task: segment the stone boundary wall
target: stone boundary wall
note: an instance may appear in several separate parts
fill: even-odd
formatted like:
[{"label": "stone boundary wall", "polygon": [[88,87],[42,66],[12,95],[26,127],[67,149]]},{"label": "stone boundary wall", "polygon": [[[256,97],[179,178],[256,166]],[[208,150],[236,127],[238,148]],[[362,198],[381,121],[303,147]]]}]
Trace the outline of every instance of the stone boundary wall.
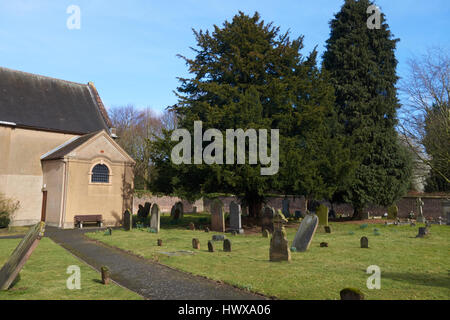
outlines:
[{"label": "stone boundary wall", "polygon": [[[214,199],[204,198],[191,203],[176,197],[164,196],[161,197],[145,195],[141,197],[134,196],[133,213],[136,214],[138,209],[139,204],[143,205],[147,202],[158,204],[162,212],[170,212],[172,206],[178,201],[182,201],[185,212],[193,212],[193,207],[197,206],[197,212],[210,211],[210,205]],[[443,214],[442,202],[447,198],[445,196],[439,197],[432,197],[422,196],[421,198],[424,203],[423,210],[425,217],[436,219],[441,216],[442,218],[447,219]],[[408,214],[412,211],[417,215],[418,211],[416,205],[416,201],[417,197],[413,196],[405,196],[396,203],[399,209],[398,218],[407,218]],[[299,210],[305,213],[305,201],[304,197],[296,198],[289,196],[291,213],[293,214],[295,210]],[[334,208],[337,214],[342,214],[351,216],[353,212],[352,206],[348,204],[335,204]],[[380,216],[387,212],[387,207],[369,206],[367,209],[372,216]],[[282,208],[282,202],[284,197],[268,197],[268,204],[277,210]],[[224,204],[224,208],[225,212],[229,212],[229,206],[232,201],[240,202],[233,196],[220,196],[219,198]],[[331,208],[330,202],[321,202]]]}]

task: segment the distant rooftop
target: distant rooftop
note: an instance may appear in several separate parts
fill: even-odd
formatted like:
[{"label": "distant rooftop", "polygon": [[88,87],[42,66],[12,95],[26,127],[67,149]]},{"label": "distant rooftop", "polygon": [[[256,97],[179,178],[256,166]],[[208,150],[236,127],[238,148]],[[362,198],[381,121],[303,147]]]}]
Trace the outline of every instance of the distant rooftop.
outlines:
[{"label": "distant rooftop", "polygon": [[109,131],[111,124],[109,118],[97,91],[92,83],[84,84],[77,83],[0,67],[0,124],[11,125],[28,128],[79,134],[85,134],[101,130]]}]

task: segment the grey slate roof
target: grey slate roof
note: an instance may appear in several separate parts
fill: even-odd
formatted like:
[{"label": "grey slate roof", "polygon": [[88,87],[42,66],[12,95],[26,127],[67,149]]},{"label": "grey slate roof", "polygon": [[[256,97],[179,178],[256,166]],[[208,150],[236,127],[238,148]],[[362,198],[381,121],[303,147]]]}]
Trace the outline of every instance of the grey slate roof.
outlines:
[{"label": "grey slate roof", "polygon": [[0,121],[16,123],[18,127],[22,127],[79,134],[85,134],[101,130],[109,131],[110,122],[105,109],[95,88],[92,84],[82,84],[23,72],[0,67]]},{"label": "grey slate roof", "polygon": [[69,142],[58,149],[42,158],[40,159],[43,160],[51,160],[62,159],[66,155],[89,140],[96,135],[102,131],[97,131],[76,138],[70,141]]}]

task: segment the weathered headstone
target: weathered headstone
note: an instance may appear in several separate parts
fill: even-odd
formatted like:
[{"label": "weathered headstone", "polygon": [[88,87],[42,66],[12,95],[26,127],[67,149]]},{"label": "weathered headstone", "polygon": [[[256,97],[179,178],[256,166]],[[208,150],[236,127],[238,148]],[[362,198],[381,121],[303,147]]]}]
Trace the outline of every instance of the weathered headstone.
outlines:
[{"label": "weathered headstone", "polygon": [[241,206],[235,202],[233,200],[230,204],[229,208],[230,214],[230,224],[229,231],[234,231],[240,234],[244,233],[244,231],[242,227],[241,216],[242,212],[241,211]]},{"label": "weathered headstone", "polygon": [[308,213],[305,217],[300,224],[299,228],[293,241],[292,246],[296,247],[297,251],[301,252],[306,251],[309,247],[318,225],[318,216],[312,213]]},{"label": "weathered headstone", "polygon": [[262,231],[263,231],[267,229],[270,233],[273,233],[274,229],[273,219],[275,215],[275,211],[272,207],[268,206],[265,206],[262,210]]},{"label": "weathered headstone", "polygon": [[342,290],[341,289],[340,294],[341,300],[364,300],[364,294],[360,291],[356,289],[350,288],[346,288]]},{"label": "weathered headstone", "polygon": [[324,226],[324,229],[326,233],[331,233],[331,227],[329,226]]},{"label": "weathered headstone", "polygon": [[274,230],[273,235],[270,242],[270,246],[269,255],[270,261],[291,261],[291,255],[285,229],[283,225],[287,220],[279,209],[273,220],[274,226]]},{"label": "weathered headstone", "polygon": [[0,290],[8,290],[10,286],[14,281],[25,264],[38,244],[40,240],[44,235],[45,227],[45,222],[40,222],[32,227],[25,236],[13,252],[9,258],[0,271]]},{"label": "weathered headstone", "polygon": [[154,229],[158,233],[160,230],[160,211],[159,206],[155,203],[154,203],[151,209],[151,215],[150,224],[150,228]]},{"label": "weathered headstone", "polygon": [[361,236],[360,243],[360,247],[363,248],[369,248],[368,239],[367,237],[363,236],[362,238]]},{"label": "weathered headstone", "polygon": [[182,202],[179,201],[172,207],[171,212],[171,216],[173,220],[177,220],[182,218],[184,214],[183,207],[183,206]]},{"label": "weathered headstone", "polygon": [[200,249],[200,243],[199,239],[195,238],[193,239],[192,240],[192,245],[194,249]]},{"label": "weathered headstone", "polygon": [[231,241],[229,239],[225,239],[223,243],[223,251],[226,252],[231,252]]},{"label": "weathered headstone", "polygon": [[214,252],[214,246],[212,241],[210,239],[208,242],[208,251],[210,252]]},{"label": "weathered headstone", "polygon": [[126,210],[123,215],[123,227],[125,231],[130,231],[132,227],[132,215],[130,211],[128,210]]},{"label": "weathered headstone", "polygon": [[327,226],[328,224],[328,207],[322,204],[320,204],[316,210],[316,214],[318,217],[319,221],[319,225],[323,225]]},{"label": "weathered headstone", "polygon": [[137,216],[145,219],[146,218],[147,218],[150,213],[151,207],[151,203],[149,202],[145,202],[144,206],[139,205],[139,209],[137,213]]},{"label": "weathered headstone", "polygon": [[418,234],[416,237],[421,237],[419,238],[423,237],[428,234],[428,228],[426,227],[419,227]]},{"label": "weathered headstone", "polygon": [[102,282],[104,285],[108,285],[110,281],[110,272],[108,267],[104,266],[102,266],[101,269]]},{"label": "weathered headstone", "polygon": [[215,199],[211,205],[211,230],[214,231],[221,232],[225,232],[225,226],[224,215],[223,204],[219,199]]},{"label": "weathered headstone", "polygon": [[291,216],[290,211],[290,200],[286,197],[285,197],[282,202],[282,212],[285,217],[288,218]]},{"label": "weathered headstone", "polygon": [[263,229],[262,235],[263,237],[268,238],[270,234],[270,233],[266,228],[264,231]]},{"label": "weathered headstone", "polygon": [[225,236],[223,235],[213,235],[212,238],[213,241],[223,241],[225,240]]}]

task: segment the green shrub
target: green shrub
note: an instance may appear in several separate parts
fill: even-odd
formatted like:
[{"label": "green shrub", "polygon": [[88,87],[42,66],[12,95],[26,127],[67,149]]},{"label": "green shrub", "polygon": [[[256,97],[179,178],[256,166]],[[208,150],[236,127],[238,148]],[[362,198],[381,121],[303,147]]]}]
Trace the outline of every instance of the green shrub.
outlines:
[{"label": "green shrub", "polygon": [[11,217],[15,211],[19,210],[20,204],[19,206],[19,201],[15,201],[12,199],[7,198],[2,194],[0,194],[0,228],[4,228],[8,227],[11,221]]},{"label": "green shrub", "polygon": [[388,218],[391,219],[396,219],[398,214],[398,207],[395,205],[391,205],[388,209]]}]

